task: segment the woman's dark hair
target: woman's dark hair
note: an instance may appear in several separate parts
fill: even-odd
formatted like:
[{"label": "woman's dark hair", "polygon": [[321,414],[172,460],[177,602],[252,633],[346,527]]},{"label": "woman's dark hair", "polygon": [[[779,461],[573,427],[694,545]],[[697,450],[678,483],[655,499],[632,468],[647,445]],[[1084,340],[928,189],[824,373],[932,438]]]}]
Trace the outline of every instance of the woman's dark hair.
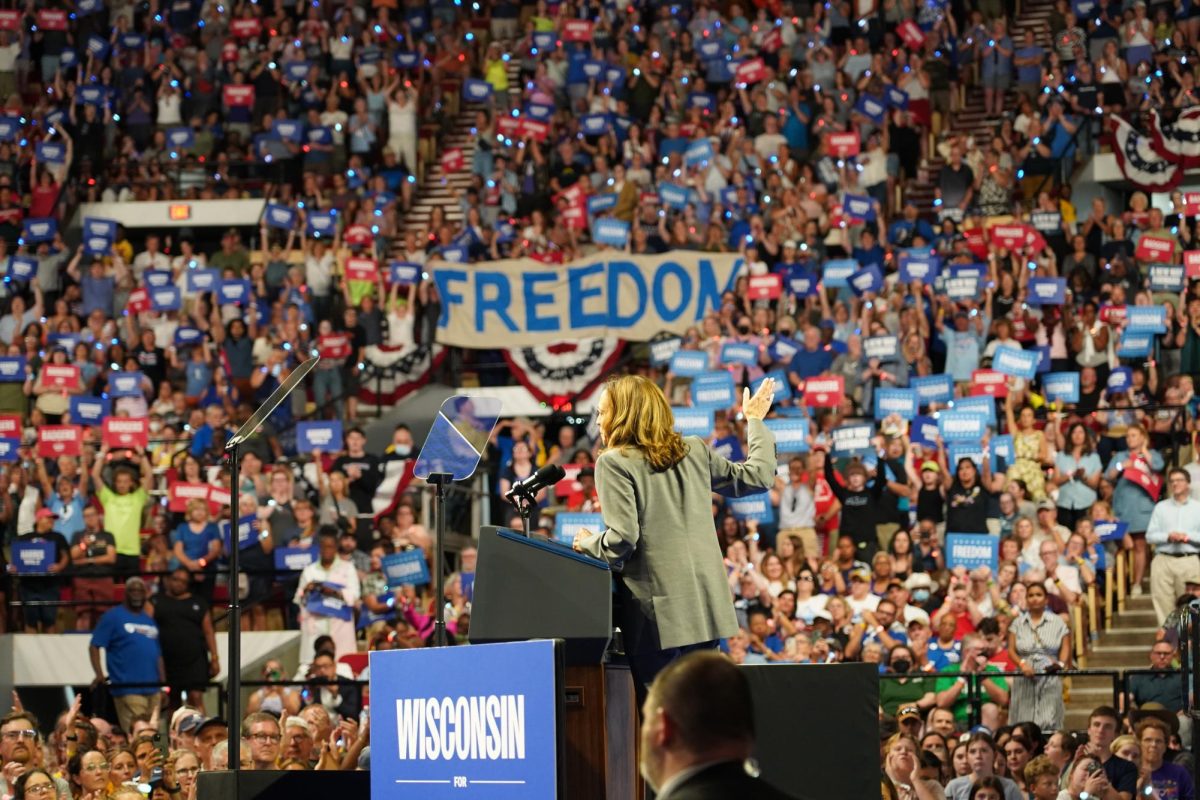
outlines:
[{"label": "woman's dark hair", "polygon": [[964,456],[958,459],[955,465],[955,471],[954,482],[961,484],[958,472],[965,463],[969,464],[976,479],[978,479],[981,471],[972,458]]},{"label": "woman's dark hair", "polygon": [[1028,721],[1019,723],[1014,726],[1014,731],[1018,733],[1025,741],[1030,748],[1031,756],[1035,756],[1042,753],[1044,745],[1045,737],[1041,728],[1035,723],[1031,721]]},{"label": "woman's dark hair", "polygon": [[978,731],[968,736],[966,743],[968,747],[972,744],[979,742],[985,743],[993,752],[996,752],[996,746],[994,738],[988,733],[982,731]]},{"label": "woman's dark hair", "polygon": [[1082,446],[1082,453],[1086,455],[1091,453],[1095,450],[1093,435],[1091,430],[1081,422],[1076,422],[1069,426],[1066,437],[1066,443],[1068,451],[1073,448],[1072,439],[1074,432],[1077,428],[1083,430],[1085,435],[1084,442]]},{"label": "woman's dark hair", "polygon": [[[18,777],[13,786],[13,796],[14,800],[23,800],[25,788],[27,783],[30,778],[36,775],[44,775],[51,781],[51,785],[56,785],[53,776],[46,770],[39,768],[35,768],[23,773]],[[57,786],[54,793],[57,794]]]},{"label": "woman's dark hair", "polygon": [[1001,797],[1005,797],[1005,788],[1004,784],[1000,778],[994,775],[979,778],[974,785],[971,790],[968,800],[974,800],[982,789],[986,788],[998,791]]},{"label": "woman's dark hair", "polygon": [[82,771],[82,761],[85,756],[94,752],[100,754],[103,759],[104,755],[99,749],[91,748],[82,750],[71,757],[67,763],[67,767],[66,771],[72,784],[78,783],[78,779]]}]

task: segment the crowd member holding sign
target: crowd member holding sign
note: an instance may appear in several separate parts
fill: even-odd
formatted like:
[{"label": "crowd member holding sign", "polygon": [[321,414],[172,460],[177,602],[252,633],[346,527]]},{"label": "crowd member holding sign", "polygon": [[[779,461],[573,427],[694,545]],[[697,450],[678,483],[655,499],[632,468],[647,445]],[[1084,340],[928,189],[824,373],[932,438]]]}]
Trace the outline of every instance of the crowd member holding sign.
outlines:
[{"label": "crowd member holding sign", "polygon": [[331,636],[339,655],[356,651],[353,611],[358,604],[360,593],[359,577],[352,563],[338,557],[338,532],[331,526],[324,526],[317,533],[318,559],[304,568],[300,575],[299,584],[293,600],[301,608],[299,620],[301,635],[300,661],[306,664],[313,661],[314,641],[321,636]]},{"label": "crowd member holding sign", "polygon": [[711,513],[710,497],[713,490],[766,491],[774,485],[774,437],[763,422],[774,398],[774,380],[766,378],[753,396],[744,389],[742,407],[750,435],[746,462],[737,465],[712,452],[700,438],[685,439],[672,429],[672,414],[660,389],[642,377],[629,376],[608,383],[597,408],[597,422],[605,449],[596,464],[596,484],[607,530],[596,532],[581,530],[575,537],[574,548],[620,568],[615,599],[635,682],[641,697],[661,669],[686,652],[715,648],[718,639],[734,635],[737,627]]}]

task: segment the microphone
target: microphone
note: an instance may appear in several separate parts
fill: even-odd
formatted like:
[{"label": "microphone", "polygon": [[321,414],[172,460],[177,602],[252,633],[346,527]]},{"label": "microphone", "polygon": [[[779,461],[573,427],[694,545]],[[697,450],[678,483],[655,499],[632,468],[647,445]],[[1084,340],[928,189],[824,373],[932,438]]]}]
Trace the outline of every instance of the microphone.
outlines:
[{"label": "microphone", "polygon": [[556,484],[565,478],[566,473],[562,466],[549,464],[539,469],[536,473],[522,481],[515,483],[505,495],[506,500],[513,502],[516,497],[520,496],[531,498],[540,490]]}]

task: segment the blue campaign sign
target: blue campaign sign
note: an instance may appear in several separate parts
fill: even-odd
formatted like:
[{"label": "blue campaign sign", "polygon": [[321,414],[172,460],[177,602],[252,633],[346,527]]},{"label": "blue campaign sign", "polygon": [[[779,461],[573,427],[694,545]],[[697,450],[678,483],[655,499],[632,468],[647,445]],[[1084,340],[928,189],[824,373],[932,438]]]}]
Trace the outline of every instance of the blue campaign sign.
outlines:
[{"label": "blue campaign sign", "polygon": [[298,82],[306,79],[311,69],[310,61],[292,61],[285,65],[284,70],[285,78],[292,82]]},{"label": "blue campaign sign", "polygon": [[882,420],[893,414],[897,414],[906,420],[911,420],[918,414],[918,395],[914,389],[892,388],[880,388],[875,391],[874,419]]},{"label": "blue campaign sign", "polygon": [[1040,359],[1039,353],[1010,346],[1002,345],[995,350],[992,362],[992,369],[1003,374],[1028,380],[1033,379],[1037,373],[1037,369]]},{"label": "blue campaign sign", "polygon": [[725,53],[724,41],[719,37],[714,38],[705,38],[696,45],[696,53],[703,61],[714,61],[723,57]]},{"label": "blue campaign sign", "polygon": [[423,800],[456,800],[466,793],[475,800],[553,800],[558,797],[559,776],[557,759],[562,733],[557,726],[560,685],[554,644],[550,639],[509,643],[371,652],[370,657],[371,794],[375,797],[419,797]]},{"label": "blue campaign sign", "polygon": [[591,227],[593,241],[598,244],[606,245],[618,248],[624,248],[628,241],[630,225],[625,221],[613,218],[600,218],[594,220]]},{"label": "blue campaign sign", "polygon": [[194,133],[192,129],[188,127],[175,127],[167,130],[165,134],[169,147],[178,150],[188,149],[194,146]]},{"label": "blue campaign sign", "polygon": [[877,265],[872,264],[854,273],[849,277],[848,282],[853,292],[860,297],[868,293],[878,293],[883,284],[882,273]]},{"label": "blue campaign sign", "polygon": [[953,570],[957,566],[965,567],[968,571],[980,566],[990,567],[993,576],[1000,567],[1000,537],[987,534],[962,534],[946,533],[946,566]]},{"label": "blue campaign sign", "polygon": [[889,361],[895,359],[899,352],[899,345],[897,336],[884,335],[866,338],[862,340],[863,352],[868,359],[878,359],[882,361]]},{"label": "blue campaign sign", "polygon": [[790,383],[784,370],[778,369],[766,373],[761,377],[751,382],[750,389],[752,395],[757,392],[759,387],[765,379],[770,378],[775,381],[775,391],[774,398],[776,403],[787,400],[791,400],[793,396]]},{"label": "blue campaign sign", "polygon": [[55,563],[55,547],[52,542],[43,540],[29,541],[19,538],[12,543],[12,562],[18,574],[29,574],[46,573],[49,567]]},{"label": "blue campaign sign", "polygon": [[[238,517],[238,550],[243,550],[254,545],[257,541],[254,528],[256,518],[254,514]],[[231,539],[231,523],[227,520],[220,523],[219,527],[226,553],[229,551]]]},{"label": "blue campaign sign", "polygon": [[21,440],[17,438],[7,437],[2,437],[0,440],[0,462],[10,463],[15,462],[20,460],[20,452]]},{"label": "blue campaign sign", "polygon": [[909,94],[900,89],[892,86],[887,88],[885,95],[885,100],[890,108],[903,110],[908,108],[909,100]]},{"label": "blue campaign sign", "polygon": [[85,46],[89,55],[102,60],[108,53],[110,45],[107,39],[97,35],[88,36]]},{"label": "blue campaign sign", "polygon": [[758,348],[754,344],[737,342],[725,344],[722,348],[720,358],[721,364],[740,364],[750,366],[756,365],[758,361]]},{"label": "blue campaign sign", "polygon": [[148,291],[151,307],[154,311],[161,312],[176,311],[180,309],[182,304],[181,293],[177,286],[166,286],[158,288],[153,288]]},{"label": "blue campaign sign", "polygon": [[708,371],[708,355],[705,351],[679,350],[670,359],[670,372],[677,376],[684,377],[693,377]]},{"label": "blue campaign sign", "polygon": [[109,97],[109,92],[104,86],[85,86],[80,88],[76,92],[76,100],[77,104],[97,106],[103,106]]},{"label": "blue campaign sign", "polygon": [[949,278],[963,278],[972,277],[980,281],[986,280],[988,269],[986,264],[975,262],[976,263],[956,264],[949,265]]},{"label": "blue campaign sign", "polygon": [[70,398],[69,414],[71,423],[76,424],[94,426],[101,425],[104,417],[111,415],[111,401],[106,397],[100,397],[81,395],[75,395]]},{"label": "blue campaign sign", "polygon": [[493,87],[489,82],[485,80],[469,78],[464,81],[462,89],[463,95],[466,100],[473,102],[484,102],[491,98],[493,91]]},{"label": "blue campaign sign", "polygon": [[940,270],[940,258],[932,255],[908,255],[901,258],[899,274],[901,282],[906,284],[918,281],[931,285],[937,278]]},{"label": "blue campaign sign", "polygon": [[1066,278],[1030,278],[1028,284],[1028,304],[1033,305],[1060,305],[1065,302]]},{"label": "blue campaign sign", "polygon": [[692,142],[685,151],[684,156],[685,165],[689,166],[693,166],[709,162],[713,160],[714,154],[711,142],[706,137]]},{"label": "blue campaign sign", "polygon": [[12,141],[16,139],[23,126],[19,118],[11,116],[0,116],[0,141]]},{"label": "blue campaign sign", "polygon": [[58,229],[57,220],[47,217],[45,218],[28,218],[24,221],[22,237],[26,243],[36,243],[53,241]]},{"label": "blue campaign sign", "polygon": [[225,305],[248,304],[252,299],[252,282],[247,279],[222,279],[217,286],[218,304]]},{"label": "blue campaign sign", "polygon": [[733,406],[737,401],[736,389],[732,375],[729,371],[706,372],[694,378],[690,387],[690,396],[693,407],[719,409],[727,409]]},{"label": "blue campaign sign", "polygon": [[[964,458],[970,459],[978,468],[982,469],[983,463],[983,447],[981,443],[972,441],[973,442],[952,442],[947,444],[947,460],[952,469]],[[997,461],[995,453],[990,453],[989,464],[993,474],[997,468]]]},{"label": "blue campaign sign", "polygon": [[999,537],[986,534],[971,534],[946,532],[946,566],[951,569],[962,566],[969,570],[982,566],[988,566],[994,575],[998,572],[999,549]]},{"label": "blue campaign sign", "polygon": [[27,376],[26,365],[26,358],[23,356],[4,356],[0,358],[0,383],[19,383],[24,381]]},{"label": "blue campaign sign", "polygon": [[309,548],[299,547],[287,547],[277,548],[273,551],[275,570],[289,572],[298,572],[316,561],[318,557],[318,548],[314,546]]},{"label": "blue campaign sign", "polygon": [[800,343],[795,340],[785,336],[776,336],[768,350],[770,357],[777,362],[789,362],[802,347]]},{"label": "blue campaign sign", "polygon": [[273,203],[268,203],[264,209],[263,220],[268,227],[284,230],[293,230],[297,219],[297,211],[289,206]]},{"label": "blue campaign sign", "polygon": [[200,343],[204,339],[205,333],[198,328],[187,326],[177,328],[173,338],[174,343],[176,347],[189,347]]},{"label": "blue campaign sign", "polygon": [[1167,329],[1166,322],[1166,306],[1126,306],[1126,330],[1144,331],[1154,333],[1165,333]]},{"label": "blue campaign sign", "polygon": [[431,577],[424,553],[420,548],[416,548],[385,556],[382,560],[382,567],[389,589],[396,589],[403,585],[420,586],[429,584]]},{"label": "blue campaign sign", "polygon": [[595,215],[612,209],[616,207],[619,197],[617,194],[611,192],[599,194],[589,196],[587,202],[587,211],[589,215]]},{"label": "blue campaign sign", "polygon": [[807,452],[809,448],[808,438],[809,434],[809,421],[805,418],[798,418],[794,419],[765,419],[765,426],[775,434],[777,452],[781,454],[800,453]]},{"label": "blue campaign sign", "polygon": [[679,350],[682,345],[682,339],[679,337],[673,337],[654,341],[649,343],[650,351],[649,359],[652,366],[661,366],[669,363],[675,354]]},{"label": "blue campaign sign", "polygon": [[1015,457],[1014,442],[1011,434],[994,436],[989,443],[990,447],[991,459],[994,471],[999,471],[998,462],[1003,461],[1005,465],[1012,464]]},{"label": "blue campaign sign", "polygon": [[553,104],[537,103],[529,103],[526,109],[526,115],[531,119],[537,121],[549,121],[555,110]]},{"label": "blue campaign sign", "polygon": [[143,394],[143,386],[144,376],[141,371],[122,371],[110,373],[108,383],[109,395],[113,397],[135,397]]},{"label": "blue campaign sign", "polygon": [[1132,385],[1132,370],[1128,367],[1119,367],[1112,370],[1107,378],[1106,389],[1110,392],[1124,392],[1129,390]]},{"label": "blue campaign sign", "polygon": [[1080,396],[1079,372],[1058,372],[1044,375],[1042,379],[1043,390],[1047,400],[1054,402],[1073,403],[1079,402]]},{"label": "blue campaign sign", "polygon": [[840,288],[847,287],[850,276],[860,269],[858,261],[854,259],[839,259],[825,262],[822,268],[822,278],[825,288]]},{"label": "blue campaign sign", "polygon": [[1123,539],[1129,527],[1127,522],[1121,521],[1099,521],[1094,523],[1094,530],[1101,542],[1116,541]]},{"label": "blue campaign sign", "polygon": [[1179,292],[1183,290],[1186,280],[1185,269],[1184,265],[1156,264],[1150,264],[1148,268],[1149,283],[1151,291],[1174,292]]},{"label": "blue campaign sign", "polygon": [[143,280],[147,287],[154,289],[169,286],[172,282],[172,273],[167,270],[158,270],[150,269],[143,272]]},{"label": "blue campaign sign", "polygon": [[607,133],[611,128],[611,118],[608,114],[600,113],[583,115],[579,121],[581,131],[588,136],[598,136]]},{"label": "blue campaign sign", "polygon": [[293,119],[276,119],[272,125],[272,131],[278,138],[286,142],[298,143],[302,140],[304,132],[304,126],[301,121]]},{"label": "blue campaign sign", "polygon": [[332,210],[328,211],[309,211],[307,217],[307,234],[314,236],[328,236],[332,237],[336,231],[336,212]]},{"label": "blue campaign sign", "polygon": [[390,264],[390,280],[392,284],[407,285],[411,285],[419,282],[423,270],[422,265],[416,263],[395,261]]},{"label": "blue campaign sign", "polygon": [[65,144],[58,142],[38,142],[35,148],[35,152],[38,160],[45,163],[58,164],[64,163],[66,158],[66,148]]},{"label": "blue campaign sign", "polygon": [[752,520],[764,524],[769,524],[775,521],[774,509],[770,501],[770,493],[762,493],[744,497],[726,499],[727,508],[737,520],[748,521]]},{"label": "blue campaign sign", "polygon": [[301,422],[297,424],[296,433],[296,444],[298,452],[312,452],[316,450],[330,452],[340,450],[343,442],[342,429],[342,424],[340,420],[328,420],[326,421],[317,421]]},{"label": "blue campaign sign", "polygon": [[36,257],[25,255],[12,255],[9,259],[6,277],[16,281],[28,282],[37,274],[38,264]]},{"label": "blue campaign sign", "polygon": [[870,94],[863,94],[854,108],[855,111],[867,117],[877,125],[882,124],[887,108],[886,104],[881,102]]},{"label": "blue campaign sign", "polygon": [[945,277],[943,281],[943,290],[948,298],[956,300],[974,299],[979,296],[980,279],[973,275],[957,277]]},{"label": "blue campaign sign", "polygon": [[686,208],[689,195],[688,189],[671,183],[664,182],[660,185],[659,192],[659,198],[663,205],[679,210]]},{"label": "blue campaign sign", "polygon": [[201,293],[213,291],[219,284],[221,280],[219,271],[215,269],[196,268],[187,270],[186,286],[189,293]]},{"label": "blue campaign sign", "polygon": [[945,442],[958,441],[981,441],[987,431],[988,423],[987,419],[984,415],[974,412],[954,411],[942,411],[938,416],[938,426],[939,434]]},{"label": "blue campaign sign", "polygon": [[570,546],[581,529],[586,529],[594,533],[605,530],[602,513],[580,513],[560,512],[555,517],[554,540]]},{"label": "blue campaign sign", "polygon": [[118,223],[114,220],[89,217],[84,219],[83,226],[83,235],[88,238],[99,238],[107,240],[110,244],[114,241],[116,236]]},{"label": "blue campaign sign", "polygon": [[993,397],[985,395],[961,398],[954,401],[953,410],[960,412],[972,412],[984,415],[989,426],[993,426],[997,424],[995,401]]},{"label": "blue campaign sign", "polygon": [[859,221],[873,221],[875,217],[875,207],[872,198],[868,196],[847,195],[843,199],[843,214],[848,218]]},{"label": "blue campaign sign", "polygon": [[801,299],[816,295],[819,277],[805,271],[794,271],[789,275],[788,282],[788,287],[792,294]]},{"label": "blue campaign sign", "polygon": [[937,420],[930,416],[918,415],[911,421],[909,435],[912,443],[928,448],[936,447],[939,430]]},{"label": "blue campaign sign", "polygon": [[846,425],[832,430],[833,445],[832,449],[834,454],[844,456],[862,455],[873,450],[872,441],[875,434],[875,426],[870,424],[858,424],[854,425]]},{"label": "blue campaign sign", "polygon": [[920,377],[915,377],[910,380],[910,387],[916,391],[921,406],[927,406],[934,403],[946,404],[952,401],[954,397],[954,384],[952,376],[945,373]]},{"label": "blue campaign sign", "polygon": [[674,429],[684,436],[699,436],[705,439],[712,434],[714,425],[714,412],[712,408],[673,407]]},{"label": "blue campaign sign", "polygon": [[338,594],[327,594],[321,591],[310,592],[304,599],[304,608],[310,614],[349,621],[353,619],[353,607],[347,604],[340,593],[345,587],[339,583],[326,581],[322,583],[323,588],[335,591]]},{"label": "blue campaign sign", "polygon": [[1141,331],[1133,331],[1126,329],[1122,334],[1117,350],[1117,355],[1121,358],[1148,358],[1152,350],[1155,335],[1149,332]]}]

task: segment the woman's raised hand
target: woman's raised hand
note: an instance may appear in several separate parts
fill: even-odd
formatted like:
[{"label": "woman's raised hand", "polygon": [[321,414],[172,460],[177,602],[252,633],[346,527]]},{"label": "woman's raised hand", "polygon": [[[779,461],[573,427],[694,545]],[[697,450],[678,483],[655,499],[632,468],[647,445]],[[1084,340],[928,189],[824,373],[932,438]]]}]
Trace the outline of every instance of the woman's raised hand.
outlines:
[{"label": "woman's raised hand", "polygon": [[748,387],[744,389],[742,407],[745,418],[763,420],[769,411],[773,401],[775,391],[774,378],[765,378],[757,391],[752,397]]}]

